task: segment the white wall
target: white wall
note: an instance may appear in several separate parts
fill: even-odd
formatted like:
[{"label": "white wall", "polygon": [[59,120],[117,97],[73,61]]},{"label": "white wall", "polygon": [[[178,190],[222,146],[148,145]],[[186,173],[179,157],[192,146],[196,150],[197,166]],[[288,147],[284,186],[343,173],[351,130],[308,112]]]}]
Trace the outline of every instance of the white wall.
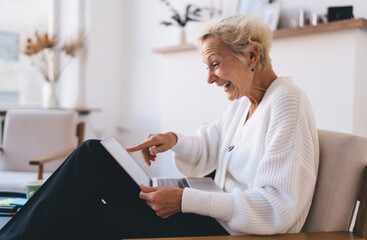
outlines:
[{"label": "white wall", "polygon": [[86,36],[87,42],[87,55],[86,68],[85,97],[86,107],[99,108],[103,111],[91,114],[88,121],[87,138],[96,137],[102,138],[116,134],[116,124],[118,123],[124,104],[122,97],[125,91],[122,84],[124,79],[123,68],[126,61],[123,55],[124,38],[127,38],[124,32],[123,17],[123,1],[115,0],[109,0],[105,1],[89,1],[86,6],[87,12]]},{"label": "white wall", "polygon": [[[64,68],[58,84],[59,96],[59,103],[60,107],[68,108],[83,107],[85,106],[85,94],[84,90],[85,76],[85,70],[87,46],[79,50],[74,58],[64,58],[60,65]],[[55,28],[60,38],[67,42],[74,38],[79,34],[85,31],[86,18],[85,13],[86,11],[85,0],[54,0],[55,22]]]},{"label": "white wall", "polygon": [[355,77],[356,83],[354,91],[355,106],[354,111],[355,118],[354,123],[355,129],[354,127],[353,132],[360,133],[364,133],[363,136],[367,137],[367,126],[366,122],[367,110],[366,103],[365,98],[366,100],[367,82],[367,70],[366,66],[367,60],[367,46],[366,42],[367,36],[367,32],[363,31],[357,31],[357,39],[355,53],[356,51],[355,65],[355,69],[359,69],[358,70]]}]

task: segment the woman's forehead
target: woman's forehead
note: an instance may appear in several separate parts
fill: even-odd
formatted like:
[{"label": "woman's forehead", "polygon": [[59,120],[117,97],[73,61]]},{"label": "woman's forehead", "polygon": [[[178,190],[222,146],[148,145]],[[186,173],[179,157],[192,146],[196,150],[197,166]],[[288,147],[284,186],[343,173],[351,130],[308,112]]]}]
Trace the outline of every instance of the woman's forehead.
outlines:
[{"label": "woman's forehead", "polygon": [[222,56],[228,55],[229,51],[227,47],[221,39],[216,37],[209,37],[208,39],[204,40],[201,46],[201,54],[203,58],[203,60],[207,60],[211,55],[216,54]]}]

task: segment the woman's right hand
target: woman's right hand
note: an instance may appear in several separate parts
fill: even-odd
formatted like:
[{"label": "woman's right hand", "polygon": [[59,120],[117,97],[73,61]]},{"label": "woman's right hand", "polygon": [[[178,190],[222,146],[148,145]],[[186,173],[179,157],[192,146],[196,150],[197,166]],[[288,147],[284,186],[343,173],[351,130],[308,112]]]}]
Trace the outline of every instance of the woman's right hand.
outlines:
[{"label": "woman's right hand", "polygon": [[177,142],[177,135],[171,132],[167,132],[169,133],[157,134],[149,134],[146,138],[145,142],[144,142],[133,147],[127,148],[126,147],[126,151],[130,152],[141,151],[141,153],[144,159],[148,166],[152,165],[151,164],[151,161],[155,161],[156,158],[158,153],[164,152],[170,149],[174,146],[175,146]]}]

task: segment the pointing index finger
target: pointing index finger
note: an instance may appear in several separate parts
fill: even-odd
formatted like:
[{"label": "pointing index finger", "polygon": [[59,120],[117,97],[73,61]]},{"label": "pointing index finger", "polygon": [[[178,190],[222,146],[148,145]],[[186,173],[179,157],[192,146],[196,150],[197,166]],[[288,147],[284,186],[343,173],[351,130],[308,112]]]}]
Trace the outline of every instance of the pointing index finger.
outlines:
[{"label": "pointing index finger", "polygon": [[133,152],[142,150],[148,148],[153,147],[155,145],[153,141],[151,140],[147,140],[149,141],[146,141],[142,143],[132,147],[124,149],[128,152]]}]

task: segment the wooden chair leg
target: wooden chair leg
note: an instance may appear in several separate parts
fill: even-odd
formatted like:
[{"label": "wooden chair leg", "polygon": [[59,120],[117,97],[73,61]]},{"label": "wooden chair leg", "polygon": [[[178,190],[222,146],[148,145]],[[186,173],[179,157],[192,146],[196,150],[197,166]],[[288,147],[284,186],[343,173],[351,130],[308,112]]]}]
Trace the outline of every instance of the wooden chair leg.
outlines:
[{"label": "wooden chair leg", "polygon": [[79,122],[77,125],[77,133],[76,133],[78,140],[78,146],[84,141],[85,129],[85,123],[83,122]]},{"label": "wooden chair leg", "polygon": [[39,180],[43,179],[43,177],[44,165],[43,164],[39,164],[38,173],[38,178]]}]

